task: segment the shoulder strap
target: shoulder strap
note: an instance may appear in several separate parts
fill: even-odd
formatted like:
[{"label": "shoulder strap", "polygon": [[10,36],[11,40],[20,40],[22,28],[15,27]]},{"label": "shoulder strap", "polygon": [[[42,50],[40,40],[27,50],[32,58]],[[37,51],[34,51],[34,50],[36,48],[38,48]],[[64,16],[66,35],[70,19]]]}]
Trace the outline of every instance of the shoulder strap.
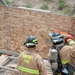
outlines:
[{"label": "shoulder strap", "polygon": [[56,49],[55,45],[52,45],[51,49]]},{"label": "shoulder strap", "polygon": [[63,45],[58,47],[59,52],[64,46],[66,46],[64,43]]}]

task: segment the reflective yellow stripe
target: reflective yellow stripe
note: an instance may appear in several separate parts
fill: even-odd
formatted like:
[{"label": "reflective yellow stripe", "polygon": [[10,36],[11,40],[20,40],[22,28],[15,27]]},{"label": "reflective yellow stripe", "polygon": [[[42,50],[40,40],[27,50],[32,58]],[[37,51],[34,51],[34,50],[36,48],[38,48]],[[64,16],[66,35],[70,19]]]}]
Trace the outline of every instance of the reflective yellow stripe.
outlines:
[{"label": "reflective yellow stripe", "polygon": [[26,43],[27,47],[29,45],[32,45],[32,43]]},{"label": "reflective yellow stripe", "polygon": [[57,40],[53,40],[54,43],[55,41],[55,43],[59,41]]},{"label": "reflective yellow stripe", "polygon": [[38,70],[28,69],[30,68],[25,68],[21,66],[18,66],[18,69],[22,71],[27,72],[33,74],[39,74],[39,71]]},{"label": "reflective yellow stripe", "polygon": [[36,39],[34,40],[32,41],[35,42],[38,40]]},{"label": "reflective yellow stripe", "polygon": [[75,43],[72,39],[69,43],[69,45],[73,45],[71,44]]},{"label": "reflective yellow stripe", "polygon": [[58,38],[62,37],[60,36],[62,35],[58,36]]},{"label": "reflective yellow stripe", "polygon": [[[61,36],[56,36],[56,38],[60,38],[62,36],[60,35]],[[50,37],[53,38],[55,37]]]},{"label": "reflective yellow stripe", "polygon": [[63,63],[61,64],[64,64],[69,63],[69,60],[60,61]]}]

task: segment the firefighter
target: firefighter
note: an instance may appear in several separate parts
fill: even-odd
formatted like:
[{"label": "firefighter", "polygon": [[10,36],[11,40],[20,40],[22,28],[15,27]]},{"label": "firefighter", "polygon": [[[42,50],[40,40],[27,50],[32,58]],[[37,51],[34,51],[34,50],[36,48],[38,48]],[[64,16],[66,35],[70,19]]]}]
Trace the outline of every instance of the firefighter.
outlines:
[{"label": "firefighter", "polygon": [[72,48],[70,48],[71,52],[71,56],[70,54],[71,59],[71,63],[73,66],[75,71],[75,41],[72,39],[68,39],[67,41],[68,45]]},{"label": "firefighter", "polygon": [[26,51],[21,53],[18,60],[18,65],[19,75],[47,75],[47,74],[46,70],[45,65],[42,58],[36,51],[36,46],[38,45],[38,41],[36,37],[31,35],[32,36],[29,36],[24,44],[24,46],[28,49]]},{"label": "firefighter", "polygon": [[[53,33],[51,37],[51,42],[52,42],[52,48],[50,49],[48,56],[50,56],[50,62],[52,67],[52,70],[55,70],[55,71],[53,71],[54,73],[53,73],[54,75],[58,75],[58,73],[61,73],[61,75],[73,75],[74,74],[74,67],[73,64],[71,62],[72,59],[71,59],[72,58],[72,53],[73,53],[73,51],[75,51],[75,50],[73,50],[73,48],[72,48],[72,44],[74,44],[74,41],[73,40],[72,41],[69,41],[69,39],[67,39],[67,43],[70,44],[71,46],[64,44],[64,37],[58,33]],[[52,57],[54,57],[55,56],[56,60],[53,59]],[[57,54],[57,58],[56,58],[56,54]],[[55,50],[57,50],[57,52]],[[56,63],[58,63],[57,65]],[[53,55],[53,56],[50,55]],[[56,49],[54,50],[54,49]],[[57,72],[59,72],[57,73]],[[75,46],[74,47],[75,47]],[[53,54],[52,54],[53,53]],[[55,54],[55,55],[54,54]],[[74,55],[73,56],[74,56]],[[55,63],[55,64],[54,64]],[[55,69],[54,69],[55,68]]]}]

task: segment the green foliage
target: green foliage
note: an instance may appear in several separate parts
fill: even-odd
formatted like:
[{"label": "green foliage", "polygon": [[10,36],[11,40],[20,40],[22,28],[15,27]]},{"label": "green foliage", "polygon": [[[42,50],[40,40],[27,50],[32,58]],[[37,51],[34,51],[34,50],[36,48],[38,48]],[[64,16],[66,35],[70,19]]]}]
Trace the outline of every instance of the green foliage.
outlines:
[{"label": "green foliage", "polygon": [[72,16],[75,17],[75,14]]},{"label": "green foliage", "polygon": [[43,1],[51,2],[53,0],[45,0]]},{"label": "green foliage", "polygon": [[65,1],[63,0],[59,0],[58,9],[61,10],[65,7]]},{"label": "green foliage", "polygon": [[5,2],[9,5],[14,5],[15,4],[14,0],[5,0]]},{"label": "green foliage", "polygon": [[30,8],[32,8],[32,5],[31,4],[27,4],[26,6],[25,4],[25,7]]},{"label": "green foliage", "polygon": [[2,3],[0,1],[0,6],[2,6]]},{"label": "green foliage", "polygon": [[71,11],[71,8],[70,7],[66,7],[64,11],[64,14],[66,14]]},{"label": "green foliage", "polygon": [[44,3],[43,5],[42,3],[41,9],[45,10],[48,9],[48,3]]},{"label": "green foliage", "polygon": [[5,1],[8,5],[10,2],[9,0],[5,0]]},{"label": "green foliage", "polygon": [[48,0],[48,2],[51,2],[53,0]]},{"label": "green foliage", "polygon": [[14,5],[16,3],[13,1],[9,3],[13,4],[11,5]]}]

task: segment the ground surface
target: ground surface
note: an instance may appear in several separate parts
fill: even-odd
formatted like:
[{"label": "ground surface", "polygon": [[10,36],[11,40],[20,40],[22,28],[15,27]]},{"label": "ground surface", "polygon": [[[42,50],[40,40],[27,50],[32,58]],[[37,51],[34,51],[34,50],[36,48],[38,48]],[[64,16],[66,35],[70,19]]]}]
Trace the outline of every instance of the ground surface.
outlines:
[{"label": "ground surface", "polygon": [[69,8],[64,7],[64,9],[60,11],[59,9],[58,11],[58,4],[59,0],[9,0],[9,1],[13,2],[11,1],[15,1],[12,3],[8,5],[13,6],[25,6],[23,7],[27,6],[31,6],[31,8],[41,9],[41,7],[44,3],[48,3],[48,9],[45,10],[49,10],[53,12],[53,13],[60,14],[67,13],[65,12],[69,10],[67,9],[72,10],[74,8],[75,4],[75,0],[65,0],[65,6],[66,4]]}]

